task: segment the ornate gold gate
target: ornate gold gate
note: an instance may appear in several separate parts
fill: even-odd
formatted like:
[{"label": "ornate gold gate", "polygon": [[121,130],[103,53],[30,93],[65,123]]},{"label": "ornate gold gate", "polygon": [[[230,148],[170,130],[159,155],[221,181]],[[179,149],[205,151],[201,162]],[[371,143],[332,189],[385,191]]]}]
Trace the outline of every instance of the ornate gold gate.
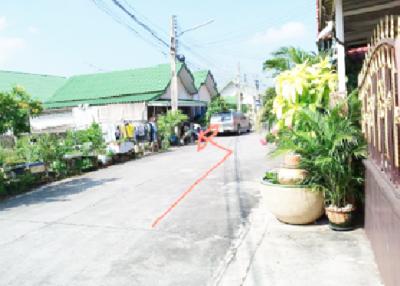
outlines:
[{"label": "ornate gold gate", "polygon": [[399,145],[400,141],[399,137],[400,133],[400,104],[398,88],[400,86],[398,68],[400,65],[400,42],[400,16],[386,16],[378,25],[373,34],[359,78],[359,96],[362,103],[362,128],[368,142],[370,155],[374,161],[389,177],[395,183],[400,183],[400,156]]}]

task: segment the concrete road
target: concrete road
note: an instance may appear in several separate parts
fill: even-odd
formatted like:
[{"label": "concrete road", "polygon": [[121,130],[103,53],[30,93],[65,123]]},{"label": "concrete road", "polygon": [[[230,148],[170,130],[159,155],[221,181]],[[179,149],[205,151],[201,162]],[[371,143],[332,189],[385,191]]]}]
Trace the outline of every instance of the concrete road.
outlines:
[{"label": "concrete road", "polygon": [[249,212],[259,204],[257,182],[265,171],[267,147],[261,146],[257,134],[216,138],[219,143],[234,150],[234,154],[191,193],[155,228],[151,229],[151,223],[183,192],[210,167],[223,157],[224,153],[210,145],[201,152],[197,152],[195,146],[187,146],[168,152],[114,166],[47,186],[28,194],[0,203],[0,285],[69,285],[210,285],[224,270],[230,251],[246,228]]}]

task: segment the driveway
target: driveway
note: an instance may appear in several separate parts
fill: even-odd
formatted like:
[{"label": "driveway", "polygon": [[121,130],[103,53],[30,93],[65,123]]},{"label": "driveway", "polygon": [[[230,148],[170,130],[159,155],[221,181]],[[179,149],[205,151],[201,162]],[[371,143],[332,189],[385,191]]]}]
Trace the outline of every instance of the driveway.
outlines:
[{"label": "driveway", "polygon": [[267,147],[261,146],[257,134],[239,136],[217,137],[216,142],[235,151],[226,162],[213,172],[190,193],[153,229],[151,225],[180,195],[214,164],[226,154],[212,145],[197,153],[196,146],[188,146],[111,167],[62,181],[7,201],[0,204],[0,285],[199,285],[211,284],[223,269],[232,246],[236,243],[246,227],[249,214],[260,202],[256,183],[265,171]]}]

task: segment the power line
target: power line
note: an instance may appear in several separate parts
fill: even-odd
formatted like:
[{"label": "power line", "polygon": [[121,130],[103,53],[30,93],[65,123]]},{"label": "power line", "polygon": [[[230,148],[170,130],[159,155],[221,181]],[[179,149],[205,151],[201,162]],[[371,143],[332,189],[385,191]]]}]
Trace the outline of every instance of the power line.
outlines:
[{"label": "power line", "polygon": [[133,7],[128,0],[123,0],[126,5],[133,11],[155,27],[156,28],[165,36],[168,38],[169,38],[169,32],[162,27],[157,24],[147,17],[142,13]]},{"label": "power line", "polygon": [[150,33],[153,37],[154,38],[167,47],[169,47],[169,44],[165,41],[159,36],[158,36],[156,32],[143,22],[141,21],[124,6],[117,0],[112,0],[113,3],[124,12],[139,25],[144,29]]},{"label": "power line", "polygon": [[164,55],[166,56],[168,54],[164,51],[160,49],[162,48],[141,35],[140,33],[114,13],[113,13],[111,9],[106,6],[105,3],[100,0],[92,0],[92,1],[97,7],[108,15],[116,22],[125,27],[132,32],[138,37],[147,43],[155,48]]}]

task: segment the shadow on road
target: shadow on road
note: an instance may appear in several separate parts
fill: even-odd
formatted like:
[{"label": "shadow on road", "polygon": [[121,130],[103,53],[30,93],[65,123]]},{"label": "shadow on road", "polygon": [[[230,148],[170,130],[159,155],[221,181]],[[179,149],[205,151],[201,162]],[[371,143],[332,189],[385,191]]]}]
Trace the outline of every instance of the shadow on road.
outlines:
[{"label": "shadow on road", "polygon": [[18,207],[22,205],[26,206],[30,205],[53,202],[58,201],[67,201],[69,196],[83,192],[97,186],[103,185],[103,184],[117,180],[118,179],[100,179],[80,178],[69,180],[54,185],[42,187],[36,191],[12,198],[0,203],[0,212],[9,209]]}]

